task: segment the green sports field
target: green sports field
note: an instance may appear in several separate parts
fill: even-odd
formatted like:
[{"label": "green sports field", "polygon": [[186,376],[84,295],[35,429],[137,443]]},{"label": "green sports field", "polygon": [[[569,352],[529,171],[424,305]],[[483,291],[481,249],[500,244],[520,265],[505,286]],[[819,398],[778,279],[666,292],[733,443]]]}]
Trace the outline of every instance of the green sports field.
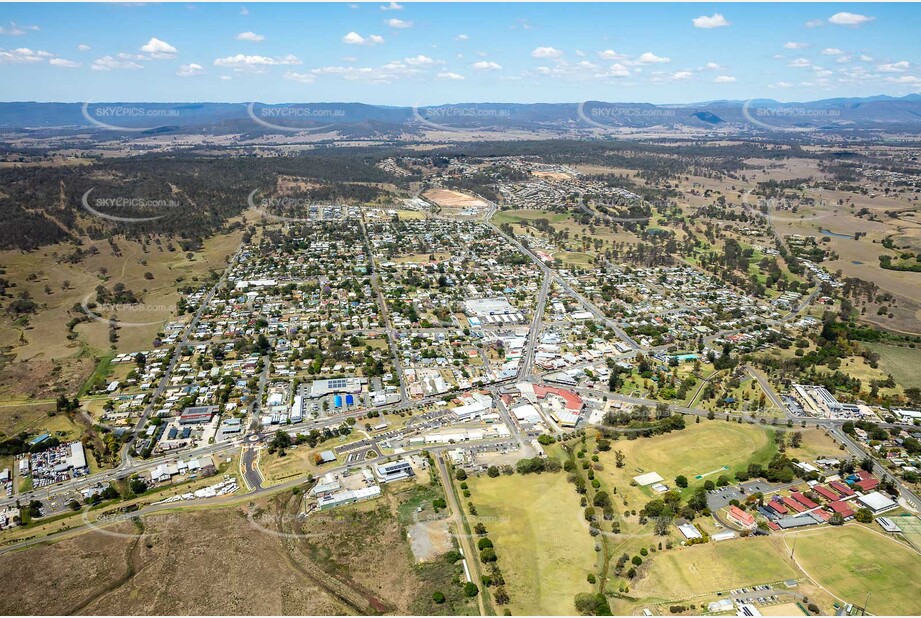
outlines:
[{"label": "green sports field", "polygon": [[795,551],[796,559],[809,575],[839,598],[861,606],[870,592],[869,612],[876,615],[918,615],[921,611],[921,595],[918,582],[921,575],[921,556],[912,549],[866,527],[854,524],[841,527],[828,526],[798,533]]}]

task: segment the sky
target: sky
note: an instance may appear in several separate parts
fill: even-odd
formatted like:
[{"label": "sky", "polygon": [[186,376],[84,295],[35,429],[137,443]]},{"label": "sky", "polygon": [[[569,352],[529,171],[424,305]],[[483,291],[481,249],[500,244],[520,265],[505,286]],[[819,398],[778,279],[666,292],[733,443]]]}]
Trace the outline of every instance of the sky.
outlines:
[{"label": "sky", "polygon": [[686,103],[726,99],[770,98],[785,101],[802,101],[843,96],[904,95],[921,91],[921,5],[852,3],[774,4],[427,3],[393,2],[304,4],[186,3],[0,4],[0,99],[7,101],[110,102],[354,102],[402,106],[470,102],[577,102],[591,100],[618,102]]}]

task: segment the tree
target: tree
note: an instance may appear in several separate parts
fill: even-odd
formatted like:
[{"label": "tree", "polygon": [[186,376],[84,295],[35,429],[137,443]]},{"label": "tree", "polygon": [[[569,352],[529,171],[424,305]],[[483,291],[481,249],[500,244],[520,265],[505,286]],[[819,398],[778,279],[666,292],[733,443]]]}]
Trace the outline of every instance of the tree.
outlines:
[{"label": "tree", "polygon": [[489,467],[487,471],[487,475],[492,478],[496,478],[496,477],[500,476],[500,471],[498,467],[494,465]]},{"label": "tree", "polygon": [[464,586],[464,595],[469,598],[472,598],[477,596],[479,592],[479,587],[472,582],[466,582]]},{"label": "tree", "polygon": [[440,591],[436,591],[432,596],[433,601],[438,604],[442,604],[444,603],[446,599],[445,595],[441,592]]},{"label": "tree", "polygon": [[485,549],[494,547],[493,543],[488,537],[484,537],[479,539],[477,543],[478,549],[482,551]]},{"label": "tree", "polygon": [[624,464],[625,456],[622,451],[618,450],[615,453],[615,462],[617,468],[623,468]]},{"label": "tree", "polygon": [[855,515],[855,519],[859,522],[868,524],[872,522],[873,518],[873,513],[867,508],[860,508]]},{"label": "tree", "polygon": [[487,563],[496,562],[497,556],[493,548],[489,547],[480,552],[480,558],[483,563]]},{"label": "tree", "polygon": [[464,481],[468,478],[467,475],[466,471],[461,468],[457,470],[455,474],[455,478],[459,481]]},{"label": "tree", "polygon": [[831,517],[829,520],[829,524],[835,526],[839,526],[844,524],[844,518],[841,514],[836,512]]},{"label": "tree", "polygon": [[680,475],[675,478],[675,484],[680,488],[688,488],[688,479],[684,475]]}]

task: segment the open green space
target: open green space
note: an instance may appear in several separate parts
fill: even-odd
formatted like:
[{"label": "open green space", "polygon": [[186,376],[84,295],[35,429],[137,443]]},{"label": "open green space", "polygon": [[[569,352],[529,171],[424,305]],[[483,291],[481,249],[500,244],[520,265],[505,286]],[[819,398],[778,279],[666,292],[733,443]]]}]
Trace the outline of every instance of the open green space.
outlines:
[{"label": "open green space", "polygon": [[648,599],[654,602],[675,601],[703,594],[798,578],[800,574],[796,568],[775,545],[774,540],[768,537],[755,537],[724,542],[690,546],[657,553],[641,571],[638,580],[634,581],[631,591],[631,597]]},{"label": "open green space", "polygon": [[917,370],[921,363],[921,349],[904,347],[877,343],[864,343],[866,347],[880,355],[879,367],[885,372],[892,375],[896,382],[906,388],[916,387],[921,389],[921,373]]},{"label": "open green space", "polygon": [[[732,478],[735,471],[747,468],[750,462],[767,463],[775,452],[771,431],[759,425],[742,424],[720,420],[702,420],[698,423],[688,416],[686,429],[654,437],[634,440],[622,439],[612,442],[611,450],[600,454],[606,471],[613,473],[615,486],[625,491],[633,477],[646,472],[656,472],[664,478],[667,485],[674,488],[674,479],[679,475],[684,475],[690,482],[689,491],[704,481],[694,478],[725,467],[721,472],[704,477],[715,482],[722,473]],[[624,467],[619,469],[615,465],[615,453],[619,449],[624,455]]]},{"label": "open green space", "polygon": [[921,555],[910,548],[863,526],[855,524],[842,527],[824,527],[796,533],[796,560],[811,577],[838,597],[856,605],[862,605],[870,592],[869,611],[875,615],[918,615],[921,611],[921,595],[918,590],[918,578],[921,573]]},{"label": "open green space", "polygon": [[469,499],[477,508],[478,516],[470,516],[471,525],[481,521],[486,527],[488,536],[494,543],[499,565],[502,570],[511,601],[509,605],[513,615],[573,615],[576,611],[573,602],[575,594],[592,591],[586,580],[588,574],[596,572],[594,544],[583,521],[578,497],[562,472],[523,476],[518,474],[494,478],[473,476],[467,481],[472,495]]}]

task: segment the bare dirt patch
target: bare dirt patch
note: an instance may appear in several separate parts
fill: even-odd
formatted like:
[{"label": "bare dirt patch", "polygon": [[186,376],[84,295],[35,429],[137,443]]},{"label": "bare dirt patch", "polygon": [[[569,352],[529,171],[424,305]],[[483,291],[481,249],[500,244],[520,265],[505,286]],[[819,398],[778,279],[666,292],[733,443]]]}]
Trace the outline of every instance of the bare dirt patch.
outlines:
[{"label": "bare dirt patch", "polygon": [[486,202],[479,198],[456,191],[447,189],[432,189],[423,194],[424,197],[440,206],[451,208],[483,208],[487,206]]}]

